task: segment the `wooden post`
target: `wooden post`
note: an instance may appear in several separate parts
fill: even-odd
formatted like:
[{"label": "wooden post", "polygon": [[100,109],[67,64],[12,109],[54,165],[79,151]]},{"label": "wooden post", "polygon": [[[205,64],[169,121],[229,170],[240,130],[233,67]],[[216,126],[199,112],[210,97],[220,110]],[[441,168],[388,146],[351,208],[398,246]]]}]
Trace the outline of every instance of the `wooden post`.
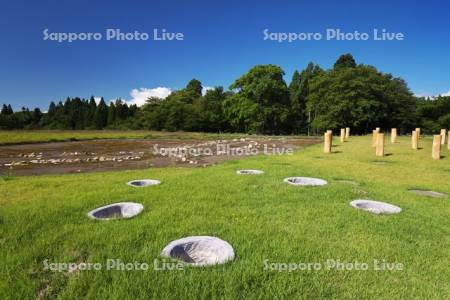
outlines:
[{"label": "wooden post", "polygon": [[380,132],[380,127],[376,127],[376,131],[379,132]]},{"label": "wooden post", "polygon": [[346,140],[349,139],[350,133],[350,127],[346,127],[345,130],[345,138]]},{"label": "wooden post", "polygon": [[331,151],[332,146],[333,142],[332,144],[333,140],[333,131],[331,130],[327,130],[328,135],[329,133],[330,148],[330,153]]},{"label": "wooden post", "polygon": [[372,147],[376,147],[377,139],[377,135],[379,132],[378,128],[377,130],[376,128],[374,131],[373,129],[372,142]]},{"label": "wooden post", "polygon": [[442,136],[440,135],[434,135],[433,139],[432,154],[432,158],[436,160],[439,160],[440,158],[441,140]]},{"label": "wooden post", "polygon": [[448,131],[447,137],[448,141],[447,146],[448,150],[450,150],[450,131]]},{"label": "wooden post", "polygon": [[385,141],[384,134],[382,133],[377,133],[376,138],[376,156],[384,156],[384,139]]},{"label": "wooden post", "polygon": [[324,153],[331,153],[332,141],[332,133],[329,129],[325,134],[324,132]]},{"label": "wooden post", "polygon": [[412,145],[412,149],[417,150],[419,145],[418,135],[419,135],[417,131],[415,130],[416,131],[412,131],[412,135],[411,139]]},{"label": "wooden post", "polygon": [[416,128],[415,130],[417,133],[417,140],[420,140],[421,134],[421,129],[420,128]]},{"label": "wooden post", "polygon": [[441,129],[441,143],[442,145],[445,144],[446,136],[446,129]]},{"label": "wooden post", "polygon": [[391,143],[396,143],[397,135],[397,128],[392,128],[391,131]]},{"label": "wooden post", "polygon": [[341,128],[340,137],[340,141],[342,144],[345,140],[345,132],[346,132],[345,128]]}]

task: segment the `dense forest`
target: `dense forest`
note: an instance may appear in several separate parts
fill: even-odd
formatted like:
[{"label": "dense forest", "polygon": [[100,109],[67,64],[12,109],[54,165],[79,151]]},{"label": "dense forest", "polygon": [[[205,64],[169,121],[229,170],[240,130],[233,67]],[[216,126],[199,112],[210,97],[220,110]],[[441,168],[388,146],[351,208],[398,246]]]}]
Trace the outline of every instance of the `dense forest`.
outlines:
[{"label": "dense forest", "polygon": [[10,105],[3,105],[0,116],[0,129],[145,129],[175,131],[238,132],[265,134],[316,134],[328,129],[337,129],[343,127],[352,127],[352,132],[361,134],[370,132],[375,127],[389,128],[396,127],[404,134],[416,127],[421,127],[425,133],[437,132],[442,128],[450,128],[450,97],[438,97],[434,99],[415,98],[403,79],[379,71],[373,66],[356,63],[349,53],[338,58],[332,69],[326,70],[311,62],[303,71],[295,71],[288,85],[284,79],[284,71],[276,65],[257,65],[239,78],[226,90],[222,87],[215,87],[202,94],[202,83],[193,78],[185,88],[171,93],[166,99],[149,98],[144,106],[128,105],[120,99],[107,104],[103,98],[97,103],[95,99],[67,98],[65,102],[51,103],[44,114],[38,107],[31,111],[27,107],[15,112]]}]

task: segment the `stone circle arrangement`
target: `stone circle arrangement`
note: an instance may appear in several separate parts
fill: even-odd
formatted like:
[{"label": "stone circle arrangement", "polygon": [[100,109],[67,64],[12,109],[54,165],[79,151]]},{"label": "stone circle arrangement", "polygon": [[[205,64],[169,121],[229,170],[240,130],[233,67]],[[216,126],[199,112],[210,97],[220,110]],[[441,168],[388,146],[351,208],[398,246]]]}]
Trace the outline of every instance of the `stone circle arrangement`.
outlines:
[{"label": "stone circle arrangement", "polygon": [[161,256],[180,260],[192,266],[206,266],[226,263],[226,262],[234,260],[235,255],[233,247],[227,242],[216,237],[208,236],[191,236],[183,238],[171,242],[161,251]]},{"label": "stone circle arrangement", "polygon": [[118,202],[120,203],[115,203],[97,208],[89,212],[88,215],[91,218],[99,220],[109,220],[116,219],[131,218],[137,215],[142,211],[144,207],[142,204],[131,202]]},{"label": "stone circle arrangement", "polygon": [[355,208],[363,210],[374,214],[396,214],[401,212],[403,210],[399,207],[388,203],[371,200],[358,199],[351,202],[350,203],[351,206]]},{"label": "stone circle arrangement", "polygon": [[284,181],[285,182],[292,185],[299,186],[319,186],[326,185],[328,182],[325,180],[317,178],[305,177],[287,177],[289,178],[285,178]]},{"label": "stone circle arrangement", "polygon": [[127,182],[127,185],[134,187],[143,187],[155,185],[159,185],[161,183],[159,180],[151,179],[142,179],[140,180],[134,180]]},{"label": "stone circle arrangement", "polygon": [[[209,266],[226,263],[235,259],[235,253],[233,248],[228,242],[216,237],[210,236],[188,236],[171,242],[161,251],[161,256],[178,260],[190,266],[200,267],[205,266]],[[142,204],[131,202],[119,202],[97,208],[88,213],[88,217],[99,220],[107,220],[131,218],[141,213],[144,208]],[[395,214],[401,212],[401,208],[391,204],[372,200],[357,199],[349,203],[355,208],[377,214]],[[318,178],[306,177],[289,177],[282,180],[290,185],[301,186],[320,186],[328,184],[326,180]],[[160,180],[150,179],[127,181],[127,185],[135,187],[142,187],[161,184]],[[236,171],[238,175],[257,175],[264,174],[263,170],[244,169]],[[424,191],[438,194],[444,196],[445,194],[429,191]],[[409,190],[412,192],[417,190]],[[350,180],[349,183],[354,183]]]},{"label": "stone circle arrangement", "polygon": [[243,170],[238,170],[237,173],[239,175],[257,175],[264,174],[264,171],[260,170],[250,169],[245,169]]}]

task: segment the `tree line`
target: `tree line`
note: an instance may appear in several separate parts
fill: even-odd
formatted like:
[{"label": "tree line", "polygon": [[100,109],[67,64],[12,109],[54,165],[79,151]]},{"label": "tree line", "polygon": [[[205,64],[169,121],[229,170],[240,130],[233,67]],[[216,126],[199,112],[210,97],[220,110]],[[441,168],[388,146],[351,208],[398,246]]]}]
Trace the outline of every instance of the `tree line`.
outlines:
[{"label": "tree line", "polygon": [[356,63],[352,55],[346,54],[339,57],[332,68],[325,70],[316,64],[310,62],[304,70],[294,72],[289,84],[284,80],[284,71],[277,65],[257,65],[232,83],[226,91],[223,87],[216,87],[203,93],[202,83],[194,78],[182,89],[173,92],[165,99],[153,97],[148,99],[143,106],[129,105],[120,99],[107,104],[102,97],[98,104],[95,99],[67,98],[65,102],[51,103],[45,114],[38,108],[31,111],[23,107],[21,111],[14,112],[10,105],[3,105],[0,116],[0,129],[144,129],[173,131],[240,132],[262,134],[318,134],[328,129],[351,127],[353,132],[359,134],[369,133],[375,127],[390,128],[396,126],[401,133],[406,133],[417,127],[421,127],[425,133],[437,132],[441,128],[450,128],[450,97],[439,97],[435,99],[418,98],[413,95],[404,80],[379,71],[373,66]]},{"label": "tree line", "polygon": [[40,109],[36,107],[32,112],[27,108],[23,107],[20,111],[14,112],[10,105],[3,105],[0,115],[0,129],[68,129],[75,130],[92,129],[121,128],[126,129],[132,127],[132,120],[136,115],[139,108],[135,105],[128,105],[120,99],[107,105],[104,99],[101,98],[98,105],[93,96],[89,99],[82,99],[77,97],[75,98],[67,98],[64,103],[59,101],[58,105],[51,101],[47,113],[42,113]]}]

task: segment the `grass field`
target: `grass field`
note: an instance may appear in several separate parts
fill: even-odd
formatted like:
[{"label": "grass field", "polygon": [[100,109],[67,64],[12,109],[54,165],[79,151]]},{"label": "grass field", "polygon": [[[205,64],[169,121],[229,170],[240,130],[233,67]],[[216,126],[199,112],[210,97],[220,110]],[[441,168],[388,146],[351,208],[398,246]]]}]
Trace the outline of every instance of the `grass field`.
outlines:
[{"label": "grass field", "polygon": [[[63,299],[196,299],[262,299],[266,298],[289,299],[448,299],[450,292],[450,197],[434,198],[412,194],[407,189],[416,188],[450,193],[450,151],[443,149],[443,160],[431,160],[431,139],[425,138],[421,150],[410,150],[410,140],[403,136],[396,145],[386,144],[388,156],[376,158],[370,145],[372,137],[353,137],[350,141],[333,147],[334,154],[323,154],[321,145],[311,146],[290,156],[260,156],[224,163],[213,167],[189,169],[167,168],[120,172],[30,177],[5,177],[0,180],[0,299],[58,298]],[[188,235],[211,235],[227,240],[234,248],[237,259],[227,264],[204,268],[186,268],[182,270],[154,270],[153,265],[163,247],[171,241]],[[78,262],[105,263],[107,259],[120,259],[125,262],[144,262],[150,265],[149,271],[92,270],[61,273],[43,269],[46,258],[50,262]],[[88,219],[85,213],[96,207],[125,200],[143,203],[145,210],[134,219],[103,222]],[[373,215],[350,207],[349,201],[360,198],[384,201],[400,206],[403,210],[400,214],[388,216]],[[282,183],[287,176],[311,176],[329,180],[325,187],[299,188]],[[285,271],[265,270],[265,263],[320,263],[322,270]],[[369,270],[325,270],[327,259],[348,263],[368,263]],[[150,178],[162,180],[162,185],[138,189],[124,185],[128,180]],[[373,270],[375,260],[403,264],[404,270]],[[262,169],[266,174],[259,176],[237,176],[235,171],[244,168]],[[341,180],[354,181],[357,185],[350,184]]]}]

